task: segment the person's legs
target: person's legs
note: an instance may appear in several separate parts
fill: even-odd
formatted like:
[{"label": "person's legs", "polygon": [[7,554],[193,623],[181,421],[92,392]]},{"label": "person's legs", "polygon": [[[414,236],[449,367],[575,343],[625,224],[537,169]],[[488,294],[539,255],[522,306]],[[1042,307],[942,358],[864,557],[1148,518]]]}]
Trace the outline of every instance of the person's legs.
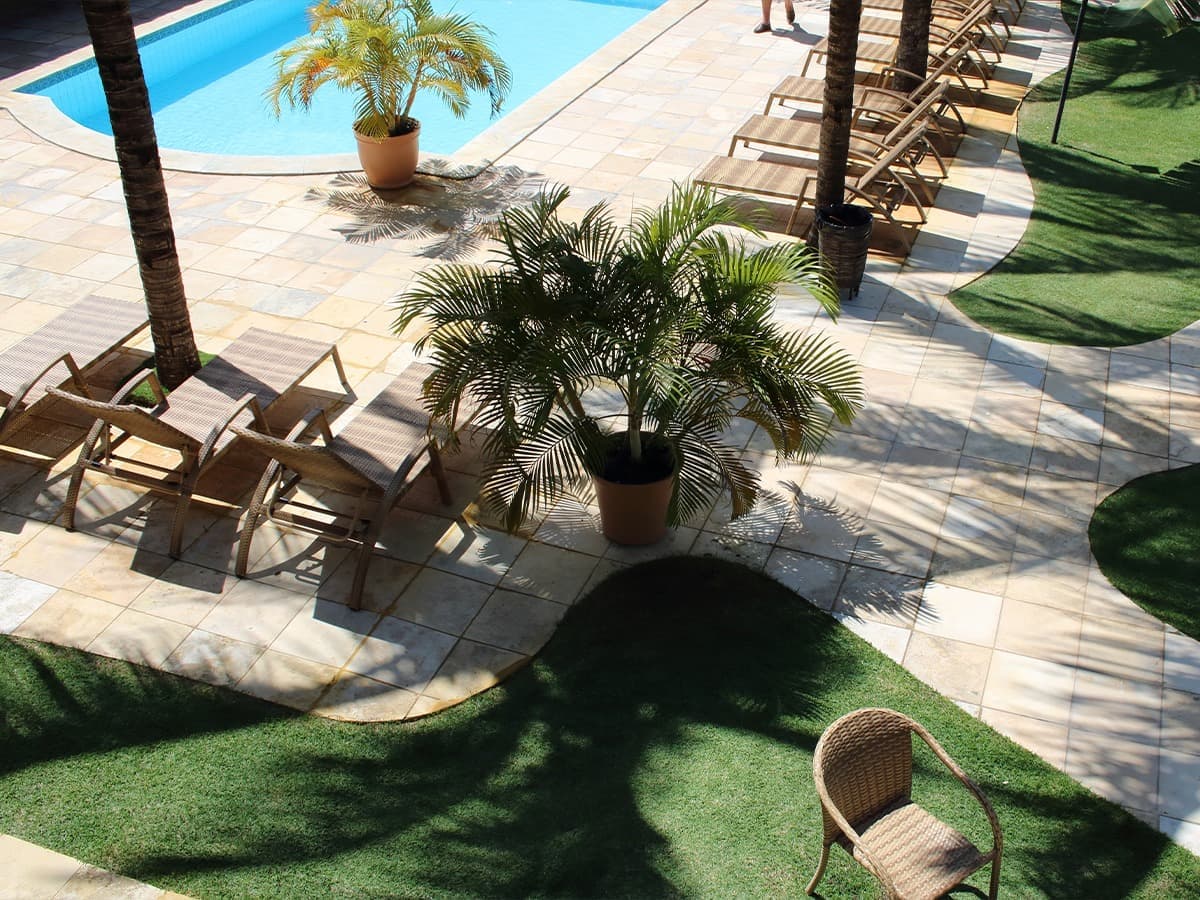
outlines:
[{"label": "person's legs", "polygon": [[784,0],[786,15],[786,19],[789,25],[794,24],[795,20],[795,12],[793,4],[793,0]]},{"label": "person's legs", "polygon": [[770,16],[772,0],[761,0],[762,16],[761,22],[753,29],[754,33],[763,33],[771,30],[770,21]]}]

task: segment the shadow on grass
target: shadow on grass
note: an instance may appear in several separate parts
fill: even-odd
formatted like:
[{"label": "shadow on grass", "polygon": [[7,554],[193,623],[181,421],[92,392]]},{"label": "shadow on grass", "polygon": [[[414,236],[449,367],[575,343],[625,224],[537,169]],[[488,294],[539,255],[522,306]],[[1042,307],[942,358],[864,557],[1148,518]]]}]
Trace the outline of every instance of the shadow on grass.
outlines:
[{"label": "shadow on grass", "polygon": [[[573,610],[541,658],[505,685],[448,712],[417,723],[355,726],[281,713],[265,703],[74,652],[10,641],[2,644],[5,778],[0,779],[0,828],[153,883],[207,896],[351,894],[358,896],[756,896],[799,893],[816,862],[820,815],[811,782],[811,753],[820,732],[835,716],[864,705],[891,705],[922,719],[996,800],[1010,836],[1004,877],[1009,895],[1128,896],[1149,873],[1170,890],[1196,880],[1196,860],[961,712],[777,583],[737,566],[710,559],[676,558],[621,571]],[[828,896],[861,896],[875,891],[869,876],[838,853],[823,885]],[[921,766],[917,789],[932,791],[931,809],[954,820],[963,798]],[[1078,853],[1065,860],[1056,850],[1068,836]]]}]

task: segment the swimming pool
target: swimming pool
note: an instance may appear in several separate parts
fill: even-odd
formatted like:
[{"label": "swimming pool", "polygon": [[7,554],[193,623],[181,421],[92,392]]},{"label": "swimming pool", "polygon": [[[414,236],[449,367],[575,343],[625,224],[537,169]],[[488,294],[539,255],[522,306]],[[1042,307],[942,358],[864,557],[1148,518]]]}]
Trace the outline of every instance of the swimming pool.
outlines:
[{"label": "swimming pool", "polygon": [[[318,94],[310,111],[286,109],[277,121],[261,96],[274,76],[274,52],[306,31],[306,10],[315,0],[234,0],[139,40],[160,147],[214,154],[249,156],[304,156],[353,152],[353,96],[328,87]],[[465,13],[494,31],[497,50],[513,71],[513,86],[502,113],[515,108],[657,7],[664,0],[435,0],[435,7]],[[100,133],[112,134],[96,64],[90,59],[18,89],[22,92],[47,96],[69,118]],[[465,119],[456,119],[433,94],[419,94],[412,113],[422,121],[422,151],[451,154],[491,124],[486,96],[477,97]]]}]

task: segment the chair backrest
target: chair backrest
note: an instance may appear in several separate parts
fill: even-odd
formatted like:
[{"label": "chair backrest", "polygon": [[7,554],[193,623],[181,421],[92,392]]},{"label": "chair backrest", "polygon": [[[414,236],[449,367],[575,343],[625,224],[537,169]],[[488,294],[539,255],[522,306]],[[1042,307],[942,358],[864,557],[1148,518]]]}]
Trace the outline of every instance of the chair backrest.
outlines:
[{"label": "chair backrest", "polygon": [[118,404],[91,399],[64,392],[56,388],[52,388],[47,392],[56,398],[92,415],[96,418],[144,440],[157,445],[182,450],[197,450],[201,445],[193,437],[160,420],[150,410],[131,404]]},{"label": "chair backrest", "polygon": [[913,759],[911,735],[914,723],[908,717],[889,709],[871,708],[854,711],[839,718],[826,729],[818,742],[814,756],[814,780],[821,799],[827,840],[841,833],[824,809],[830,803],[852,826],[897,801],[908,798],[911,794]]},{"label": "chair backrest", "polygon": [[895,182],[896,178],[891,171],[891,166],[912,149],[915,144],[924,140],[926,127],[925,123],[918,123],[876,159],[872,166],[855,180],[855,188],[865,191],[878,181]]},{"label": "chair backrest", "polygon": [[295,442],[270,436],[238,426],[232,426],[232,431],[242,440],[265,456],[278,462],[299,476],[303,482],[318,485],[345,493],[354,494],[377,487],[374,481],[365,475],[329,447],[324,445]]},{"label": "chair backrest", "polygon": [[889,145],[904,138],[909,132],[915,129],[922,129],[921,124],[933,114],[934,109],[942,100],[946,91],[946,84],[940,82],[931,88],[928,92],[888,133],[882,140],[884,144]]}]

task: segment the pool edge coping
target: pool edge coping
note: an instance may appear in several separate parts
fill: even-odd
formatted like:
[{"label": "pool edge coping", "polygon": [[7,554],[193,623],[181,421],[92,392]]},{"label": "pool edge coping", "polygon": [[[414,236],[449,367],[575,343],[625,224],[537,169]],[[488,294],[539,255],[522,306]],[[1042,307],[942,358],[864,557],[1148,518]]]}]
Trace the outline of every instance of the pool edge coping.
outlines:
[{"label": "pool edge coping", "polygon": [[[644,49],[674,25],[709,2],[705,0],[666,0],[660,5],[459,148],[451,154],[422,153],[423,158],[446,158],[457,164],[492,163],[510,153],[576,99]],[[61,112],[47,96],[19,93],[16,89],[94,56],[90,41],[87,45],[0,81],[0,108],[9,112],[21,125],[52,145],[101,160],[117,161],[112,137],[86,128]],[[361,171],[357,152],[282,157],[208,154],[159,146],[159,155],[163,171],[205,174],[260,176],[296,176]],[[224,4],[228,0],[200,0],[135,27],[135,35],[139,39]]]}]

